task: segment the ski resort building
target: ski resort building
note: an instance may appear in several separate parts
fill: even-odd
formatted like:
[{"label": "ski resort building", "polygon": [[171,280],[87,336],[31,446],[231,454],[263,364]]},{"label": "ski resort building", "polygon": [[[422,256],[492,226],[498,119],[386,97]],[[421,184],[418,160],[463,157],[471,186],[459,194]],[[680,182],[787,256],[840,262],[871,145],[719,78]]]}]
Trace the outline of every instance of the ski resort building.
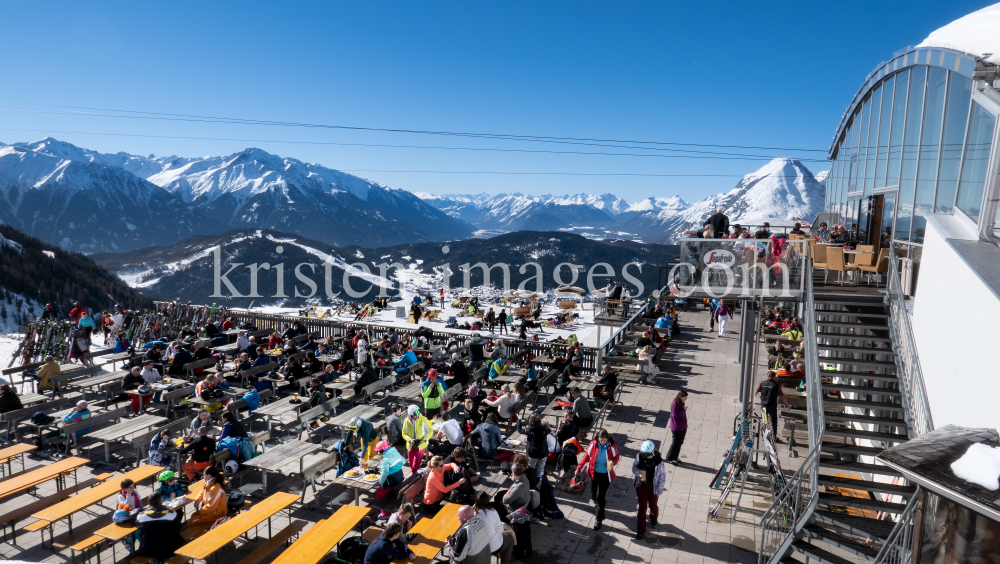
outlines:
[{"label": "ski resort building", "polygon": [[[954,21],[879,65],[866,79],[845,112],[830,148],[832,167],[826,185],[826,221],[850,228],[858,247],[843,253],[880,257],[876,271],[885,273],[888,289],[826,286],[824,276],[803,276],[802,311],[808,320],[805,329],[807,409],[784,411],[786,427],[808,428],[809,454],[761,520],[760,564],[820,561],[824,564],[859,562],[918,564],[992,561],[1000,551],[1000,435],[1000,386],[995,334],[1000,311],[1000,53],[1000,3]],[[838,245],[813,253],[805,268],[846,273],[859,269],[844,262]]]}]

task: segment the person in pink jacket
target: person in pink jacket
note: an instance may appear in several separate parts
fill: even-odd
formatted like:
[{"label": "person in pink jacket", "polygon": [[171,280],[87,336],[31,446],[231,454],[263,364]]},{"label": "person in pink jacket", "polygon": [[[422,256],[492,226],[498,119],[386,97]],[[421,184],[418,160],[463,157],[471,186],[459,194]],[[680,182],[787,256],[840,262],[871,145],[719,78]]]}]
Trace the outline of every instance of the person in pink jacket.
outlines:
[{"label": "person in pink jacket", "polygon": [[596,518],[594,530],[599,530],[605,517],[606,496],[608,488],[615,477],[614,467],[619,463],[620,455],[614,440],[606,430],[602,429],[597,434],[595,439],[590,442],[577,468],[577,474],[586,473],[591,480],[592,497],[596,506]]}]

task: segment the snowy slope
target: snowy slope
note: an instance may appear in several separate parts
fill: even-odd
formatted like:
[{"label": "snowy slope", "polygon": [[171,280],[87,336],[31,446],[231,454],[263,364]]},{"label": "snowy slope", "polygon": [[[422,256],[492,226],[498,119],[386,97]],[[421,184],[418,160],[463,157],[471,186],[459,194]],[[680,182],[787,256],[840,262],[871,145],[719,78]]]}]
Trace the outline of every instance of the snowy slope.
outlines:
[{"label": "snowy slope", "polygon": [[826,185],[826,180],[829,174],[830,170],[826,170],[815,174],[814,177],[817,182],[825,189]]}]

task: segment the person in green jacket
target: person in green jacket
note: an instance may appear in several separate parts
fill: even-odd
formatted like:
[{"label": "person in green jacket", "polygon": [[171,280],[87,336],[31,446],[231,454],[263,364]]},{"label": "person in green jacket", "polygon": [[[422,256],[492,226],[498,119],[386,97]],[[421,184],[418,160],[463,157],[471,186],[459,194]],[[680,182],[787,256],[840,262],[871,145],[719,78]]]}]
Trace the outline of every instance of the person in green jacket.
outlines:
[{"label": "person in green jacket", "polygon": [[445,389],[441,382],[438,379],[438,374],[436,370],[432,369],[427,373],[428,379],[421,385],[421,394],[424,404],[424,413],[425,417],[432,418],[441,411],[442,400],[441,398]]}]

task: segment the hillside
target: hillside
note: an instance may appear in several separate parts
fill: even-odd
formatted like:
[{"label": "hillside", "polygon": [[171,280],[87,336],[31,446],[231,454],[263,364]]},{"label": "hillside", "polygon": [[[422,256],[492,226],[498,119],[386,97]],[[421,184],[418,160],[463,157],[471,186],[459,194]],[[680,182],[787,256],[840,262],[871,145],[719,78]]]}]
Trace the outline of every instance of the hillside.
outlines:
[{"label": "hillside", "polygon": [[[252,302],[258,305],[300,305],[310,302],[331,303],[327,291],[340,298],[370,300],[378,293],[369,282],[378,278],[380,264],[399,264],[388,271],[392,286],[386,293],[393,296],[402,285],[423,284],[435,291],[440,288],[445,264],[451,268],[450,287],[463,287],[465,277],[459,266],[468,263],[508,263],[512,289],[527,281],[527,288],[534,290],[537,282],[535,266],[521,266],[534,261],[542,267],[542,289],[546,291],[558,287],[552,272],[561,262],[583,265],[586,270],[598,263],[608,263],[621,281],[622,266],[633,261],[643,264],[641,272],[633,265],[628,273],[641,282],[647,294],[657,283],[658,267],[677,256],[676,246],[642,244],[629,241],[597,241],[569,233],[523,231],[490,238],[450,242],[446,246],[439,243],[416,243],[377,248],[351,246],[335,248],[318,241],[291,234],[259,229],[231,231],[219,236],[198,236],[166,247],[151,247],[124,253],[100,253],[93,257],[99,264],[118,274],[132,286],[157,299],[223,303],[232,307],[246,307]],[[345,268],[352,263],[363,263],[373,275],[350,279],[351,288],[363,297],[349,297],[343,285]],[[214,277],[216,252],[220,260],[220,274],[225,274],[240,296],[234,296],[220,279],[221,296],[215,296]],[[470,287],[478,286],[484,283],[481,268],[470,272]],[[499,267],[491,272],[491,284],[502,288],[504,275]],[[251,295],[251,263],[258,267],[256,295]],[[567,283],[573,280],[568,267],[563,267],[561,279]],[[574,283],[585,288],[587,284],[585,269]],[[594,286],[606,285],[607,277],[594,277]],[[278,291],[278,267],[280,263],[283,292]],[[594,274],[605,272],[599,266]]]},{"label": "hillside", "polygon": [[0,324],[9,329],[16,328],[25,316],[31,318],[40,314],[45,303],[55,303],[66,315],[75,300],[96,311],[109,309],[118,304],[127,309],[143,309],[152,307],[152,300],[130,287],[122,280],[83,254],[63,250],[57,246],[45,243],[36,238],[26,235],[7,225],[0,225],[0,290],[3,294],[0,303]]}]

